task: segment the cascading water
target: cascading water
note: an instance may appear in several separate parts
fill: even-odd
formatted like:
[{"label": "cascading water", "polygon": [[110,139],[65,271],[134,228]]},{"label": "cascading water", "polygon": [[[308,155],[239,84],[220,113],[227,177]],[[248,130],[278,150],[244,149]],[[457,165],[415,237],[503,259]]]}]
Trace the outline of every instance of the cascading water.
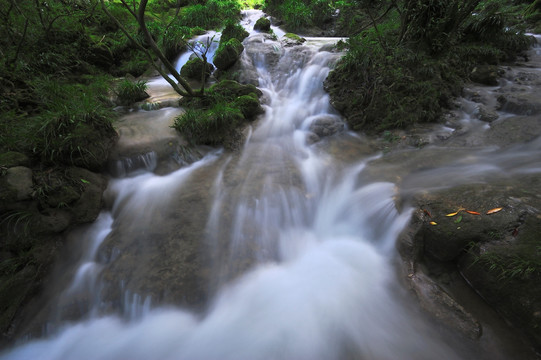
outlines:
[{"label": "cascading water", "polygon": [[[30,342],[3,354],[4,359],[303,359],[453,359],[480,357],[461,343],[461,338],[438,330],[413,307],[396,278],[394,267],[394,241],[409,219],[411,209],[397,210],[394,199],[397,189],[394,182],[373,180],[365,172],[379,156],[368,152],[353,164],[330,154],[324,135],[344,129],[344,124],[330,106],[322,84],[338,54],[322,50],[318,40],[287,47],[265,35],[254,33],[245,42],[244,66],[255,70],[266,101],[265,114],[256,122],[240,155],[214,152],[194,164],[161,177],[147,171],[111,181],[107,193],[112,208],[84,233],[73,235],[90,239],[77,272],[62,294],[85,294],[85,319],[70,323],[59,323],[60,328],[43,339]],[[486,173],[523,155],[539,154],[540,148],[534,144],[534,149],[497,153],[488,150],[467,162],[448,162],[450,171],[487,162]],[[416,192],[418,187],[435,187],[442,180],[417,171],[400,184],[408,191]],[[189,271],[204,273],[196,281],[203,295],[191,301],[182,284],[190,284]],[[164,306],[168,304],[193,305],[199,300],[194,309]],[[362,140],[344,132],[344,137],[362,144]],[[517,171],[536,160],[529,160],[516,166]],[[189,242],[190,236],[198,238],[195,250]],[[400,163],[391,170],[401,174]],[[118,301],[110,293],[121,292]],[[478,170],[474,176],[483,176],[483,170]],[[100,244],[107,249],[98,254]]]}]

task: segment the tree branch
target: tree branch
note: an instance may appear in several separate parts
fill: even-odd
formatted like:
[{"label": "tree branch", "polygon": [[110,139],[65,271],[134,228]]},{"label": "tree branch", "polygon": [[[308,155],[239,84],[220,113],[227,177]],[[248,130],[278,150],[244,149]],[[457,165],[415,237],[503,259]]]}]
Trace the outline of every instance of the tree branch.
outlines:
[{"label": "tree branch", "polygon": [[153,66],[160,74],[173,88],[176,92],[182,96],[194,96],[187,91],[183,91],[161,68],[154,60],[152,56],[146,48],[145,48],[133,38],[124,26],[120,22],[116,17],[109,12],[105,5],[104,0],[100,0],[102,7],[104,11],[117,25],[121,30],[127,37],[138,49],[144,53]]}]

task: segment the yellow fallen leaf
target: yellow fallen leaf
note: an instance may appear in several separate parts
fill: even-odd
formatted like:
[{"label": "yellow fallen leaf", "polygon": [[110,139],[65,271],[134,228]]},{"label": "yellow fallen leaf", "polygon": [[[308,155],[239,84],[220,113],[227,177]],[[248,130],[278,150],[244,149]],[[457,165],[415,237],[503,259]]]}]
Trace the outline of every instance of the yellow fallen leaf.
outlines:
[{"label": "yellow fallen leaf", "polygon": [[431,220],[430,225],[437,225],[437,223],[433,221],[432,222]]},{"label": "yellow fallen leaf", "polygon": [[463,208],[461,208],[456,211],[457,212],[447,214],[446,216],[449,217],[455,216],[461,211],[465,209]]},{"label": "yellow fallen leaf", "polygon": [[499,208],[495,208],[487,211],[486,215],[487,213],[487,215],[496,213],[502,210],[504,208],[502,207],[497,207]]}]

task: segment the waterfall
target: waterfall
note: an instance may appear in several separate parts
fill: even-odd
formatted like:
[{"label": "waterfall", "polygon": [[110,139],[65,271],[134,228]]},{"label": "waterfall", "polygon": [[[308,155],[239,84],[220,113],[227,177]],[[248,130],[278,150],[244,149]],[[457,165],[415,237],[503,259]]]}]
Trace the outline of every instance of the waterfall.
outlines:
[{"label": "waterfall", "polygon": [[[409,220],[412,208],[396,208],[397,185],[391,181],[374,181],[366,174],[369,164],[381,156],[372,152],[358,155],[356,161],[341,160],[326,149],[333,145],[330,135],[342,132],[344,137],[363,143],[356,135],[349,133],[340,116],[333,110],[323,89],[323,81],[341,54],[327,51],[320,40],[310,39],[303,45],[287,46],[267,35],[254,32],[245,41],[244,67],[258,74],[259,87],[264,93],[265,113],[256,121],[240,154],[213,152],[197,162],[162,177],[149,172],[130,174],[122,169],[122,178],[112,179],[106,194],[111,207],[87,232],[90,241],[79,269],[66,293],[85,289],[101,296],[90,307],[94,312],[76,321],[61,323],[54,333],[4,352],[2,359],[269,359],[313,360],[318,359],[467,359],[469,350],[459,349],[460,338],[440,331],[416,309],[396,278],[394,242]],[[194,310],[188,298],[176,297],[191,279],[184,271],[194,269],[205,272],[194,281],[203,294]],[[122,294],[117,303],[102,292],[104,286],[115,288]],[[161,292],[155,291],[156,282],[173,279]],[[104,271],[101,284],[96,276],[95,266]],[[189,235],[198,237],[197,248],[193,248]],[[419,186],[413,178],[409,178],[410,189]],[[245,23],[246,27],[260,12],[255,12]]]}]

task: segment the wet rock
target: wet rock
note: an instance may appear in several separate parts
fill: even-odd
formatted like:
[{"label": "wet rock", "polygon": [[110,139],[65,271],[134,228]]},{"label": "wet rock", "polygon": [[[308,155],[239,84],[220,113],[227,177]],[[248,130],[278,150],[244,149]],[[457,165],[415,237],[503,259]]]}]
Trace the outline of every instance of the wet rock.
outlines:
[{"label": "wet rock", "polygon": [[306,39],[297,35],[298,34],[290,33],[286,33],[280,40],[285,46],[289,46],[300,45],[307,41],[306,40]]},{"label": "wet rock", "polygon": [[5,183],[9,189],[11,189],[12,194],[6,194],[1,197],[7,196],[7,199],[11,198],[18,201],[23,200],[27,200],[31,198],[33,189],[32,170],[26,167],[22,166],[17,166],[9,168],[6,172],[5,179]]},{"label": "wet rock", "polygon": [[[473,289],[479,294],[511,324],[525,334],[537,348],[541,349],[541,330],[538,326],[541,312],[541,289],[536,285],[541,277],[541,266],[538,251],[540,245],[539,236],[541,232],[541,196],[541,182],[537,176],[523,176],[520,181],[508,180],[493,181],[490,185],[466,185],[419,196],[414,200],[419,210],[415,212],[409,226],[400,237],[397,246],[403,261],[404,272],[409,275],[407,280],[422,304],[427,301],[435,306],[437,317],[449,317],[462,319],[456,324],[471,323],[451,306],[446,296],[441,297],[441,291],[423,279],[419,284],[414,284],[420,272],[427,274],[437,267],[446,266],[460,272]],[[500,211],[487,215],[489,209],[502,207]],[[447,216],[461,208],[465,209],[453,216]],[[476,211],[481,215],[469,213],[465,210]],[[470,328],[466,333],[475,334]]]},{"label": "wet rock", "polygon": [[499,117],[498,113],[495,111],[489,109],[485,106],[481,104],[478,107],[477,117],[481,120],[487,122],[492,122],[498,119]]},{"label": "wet rock", "polygon": [[437,320],[450,327],[457,330],[469,338],[474,340],[479,338],[482,333],[482,328],[479,322],[473,315],[468,312],[434,281],[422,272],[410,273],[408,277],[410,288],[414,293],[423,309],[434,316]]},{"label": "wet rock", "polygon": [[216,67],[221,70],[226,70],[233,66],[236,63],[244,49],[244,47],[240,41],[235,38],[232,38],[225,43],[220,45],[220,48],[217,50],[213,61]]},{"label": "wet rock", "polygon": [[333,135],[339,132],[344,130],[345,126],[342,120],[338,116],[328,115],[320,116],[313,121],[309,128],[309,130],[315,134],[320,137],[324,137]]},{"label": "wet rock", "polygon": [[501,121],[492,123],[490,128],[483,136],[488,144],[493,144],[501,147],[526,143],[535,139],[541,135],[541,122],[537,116],[513,116]]},{"label": "wet rock", "polygon": [[72,219],[71,211],[59,209],[48,209],[46,214],[40,214],[37,231],[38,233],[53,234],[62,232],[70,226]]},{"label": "wet rock", "polygon": [[254,30],[259,31],[265,32],[269,32],[271,28],[271,21],[268,19],[264,17],[262,17],[258,19],[254,25]]},{"label": "wet rock", "polygon": [[86,223],[94,221],[100,213],[102,206],[102,195],[107,183],[106,178],[101,175],[97,174],[85,169],[72,167],[74,168],[68,168],[67,173],[70,178],[82,184],[82,192],[79,198],[71,207],[74,223]]},{"label": "wet rock", "polygon": [[278,63],[282,55],[283,50],[281,43],[277,41],[269,34],[263,33],[251,36],[245,41],[245,51],[248,56],[244,64],[255,69],[255,64],[252,62],[262,61],[268,69],[275,67]]},{"label": "wet rock", "polygon": [[497,86],[499,77],[504,73],[495,65],[480,65],[473,69],[470,75],[470,79],[475,82],[485,85],[492,86]]},{"label": "wet rock", "polygon": [[534,115],[541,113],[541,100],[537,94],[530,92],[522,91],[515,91],[511,92],[506,92],[498,97],[498,101],[500,105],[499,110],[510,113],[518,115],[525,115],[529,116]]},{"label": "wet rock", "polygon": [[181,70],[180,75],[188,79],[197,80],[201,80],[203,68],[205,73],[205,79],[208,79],[214,68],[214,66],[210,63],[204,63],[203,60],[198,57],[194,57],[196,58],[191,59],[183,66]]},{"label": "wet rock", "polygon": [[264,111],[260,104],[259,100],[256,94],[252,93],[251,94],[238,96],[234,102],[239,108],[244,116],[248,120],[252,120],[258,115],[263,113]]}]

